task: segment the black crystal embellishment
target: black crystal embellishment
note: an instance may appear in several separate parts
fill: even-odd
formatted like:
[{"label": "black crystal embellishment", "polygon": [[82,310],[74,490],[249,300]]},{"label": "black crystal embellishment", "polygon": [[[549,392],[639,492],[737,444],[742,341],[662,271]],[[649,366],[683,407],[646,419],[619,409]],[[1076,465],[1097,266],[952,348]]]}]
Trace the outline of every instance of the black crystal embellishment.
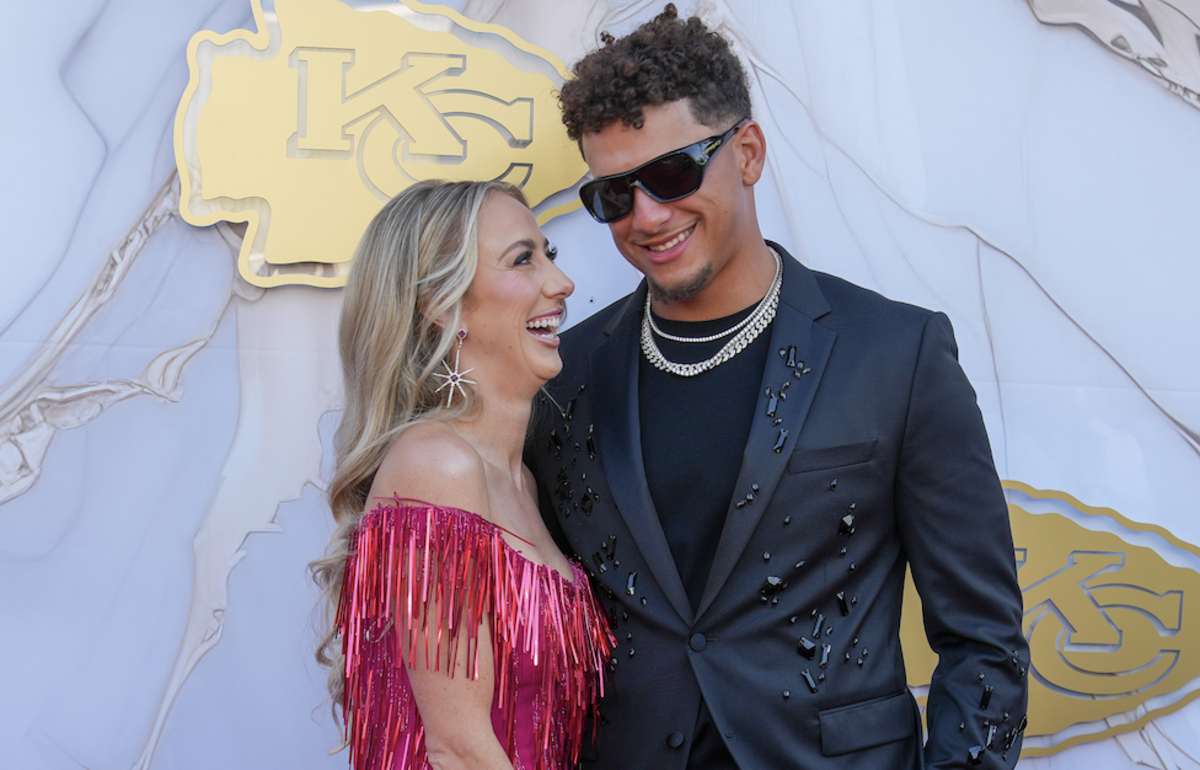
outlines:
[{"label": "black crystal embellishment", "polygon": [[772,596],[785,589],[787,585],[779,576],[768,576],[762,585],[759,590],[761,595],[765,597]]}]

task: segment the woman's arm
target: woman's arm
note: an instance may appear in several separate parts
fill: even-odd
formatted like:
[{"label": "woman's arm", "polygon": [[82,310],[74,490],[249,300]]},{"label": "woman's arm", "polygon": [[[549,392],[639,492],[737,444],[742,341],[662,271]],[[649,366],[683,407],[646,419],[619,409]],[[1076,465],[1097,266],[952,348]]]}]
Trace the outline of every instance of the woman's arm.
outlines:
[{"label": "woman's arm", "polygon": [[425,741],[430,763],[435,770],[473,770],[477,768],[491,770],[512,770],[512,765],[495,734],[491,718],[494,684],[493,658],[489,628],[486,620],[479,628],[479,678],[474,680],[468,678],[467,645],[459,644],[453,679],[444,670],[436,671],[425,667],[421,662],[408,666],[410,685],[425,727]]},{"label": "woman's arm", "polygon": [[[425,728],[425,743],[431,766],[437,770],[512,770],[512,765],[495,734],[491,719],[495,674],[489,617],[483,616],[475,645],[465,643],[470,634],[460,632],[461,643],[451,645],[439,639],[440,609],[431,594],[421,618],[407,618],[402,610],[394,616],[405,622],[394,630],[408,640],[414,625],[418,639],[429,639],[428,665],[423,642],[415,660],[406,660],[411,690]],[[473,448],[443,425],[429,424],[408,429],[390,450],[372,484],[371,498],[410,498],[475,512],[486,518],[489,514],[486,478],[483,463]]]}]

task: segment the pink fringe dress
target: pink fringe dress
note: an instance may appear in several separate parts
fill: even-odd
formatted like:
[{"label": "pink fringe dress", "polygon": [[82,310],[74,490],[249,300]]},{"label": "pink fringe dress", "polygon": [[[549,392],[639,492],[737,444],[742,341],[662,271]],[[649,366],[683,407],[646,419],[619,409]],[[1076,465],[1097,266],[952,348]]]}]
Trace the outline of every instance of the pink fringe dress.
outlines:
[{"label": "pink fringe dress", "polygon": [[[602,669],[615,642],[582,569],[572,560],[572,581],[552,568],[527,560],[504,540],[501,528],[473,513],[454,508],[394,500],[366,514],[352,535],[337,619],[346,658],[344,712],[351,765],[357,770],[423,770],[429,767],[421,718],[411,691],[404,662],[439,669],[441,645],[447,645],[451,661],[461,645],[467,645],[467,676],[479,678],[478,630],[482,620],[489,619],[496,680],[491,718],[496,735],[516,770],[564,770],[575,766],[584,737],[586,715],[603,693]],[[424,625],[408,620],[425,618]]]}]

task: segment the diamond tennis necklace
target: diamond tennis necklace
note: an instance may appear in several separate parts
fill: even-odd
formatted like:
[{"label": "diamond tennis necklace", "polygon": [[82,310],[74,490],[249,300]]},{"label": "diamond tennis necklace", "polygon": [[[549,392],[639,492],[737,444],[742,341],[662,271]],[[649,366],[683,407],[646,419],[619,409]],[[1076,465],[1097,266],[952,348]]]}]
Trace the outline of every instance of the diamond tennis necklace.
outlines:
[{"label": "diamond tennis necklace", "polygon": [[[657,328],[651,317],[651,297],[648,291],[641,330],[641,348],[648,361],[659,370],[679,376],[690,377],[706,372],[731,359],[750,345],[772,322],[777,310],[782,284],[782,258],[772,249],[772,253],[776,260],[776,273],[768,291],[751,314],[731,328],[721,333],[704,337],[680,337],[666,334]],[[654,338],[655,334],[676,342],[711,342],[734,333],[738,332],[713,356],[697,363],[683,364],[670,361],[661,352]]]}]

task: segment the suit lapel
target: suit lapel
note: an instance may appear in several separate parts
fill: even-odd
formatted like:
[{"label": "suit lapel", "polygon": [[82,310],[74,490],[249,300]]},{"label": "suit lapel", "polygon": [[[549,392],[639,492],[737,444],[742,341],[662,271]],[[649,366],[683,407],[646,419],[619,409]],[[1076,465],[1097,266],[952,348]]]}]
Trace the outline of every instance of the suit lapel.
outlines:
[{"label": "suit lapel", "polygon": [[707,583],[698,608],[697,619],[704,614],[732,573],[771,499],[790,457],[822,377],[836,334],[813,321],[830,310],[812,273],[797,263],[779,246],[771,244],[784,258],[784,281],[780,304],[772,326],[768,359],[759,388],[760,396],[743,457],[743,462]]},{"label": "suit lapel", "polygon": [[595,440],[610,492],[641,553],[675,610],[690,623],[693,613],[652,500],[644,472],[640,434],[640,422],[637,390],[638,380],[640,309],[645,297],[644,283],[606,331],[609,337],[592,351],[590,358],[590,378],[595,388]]}]

